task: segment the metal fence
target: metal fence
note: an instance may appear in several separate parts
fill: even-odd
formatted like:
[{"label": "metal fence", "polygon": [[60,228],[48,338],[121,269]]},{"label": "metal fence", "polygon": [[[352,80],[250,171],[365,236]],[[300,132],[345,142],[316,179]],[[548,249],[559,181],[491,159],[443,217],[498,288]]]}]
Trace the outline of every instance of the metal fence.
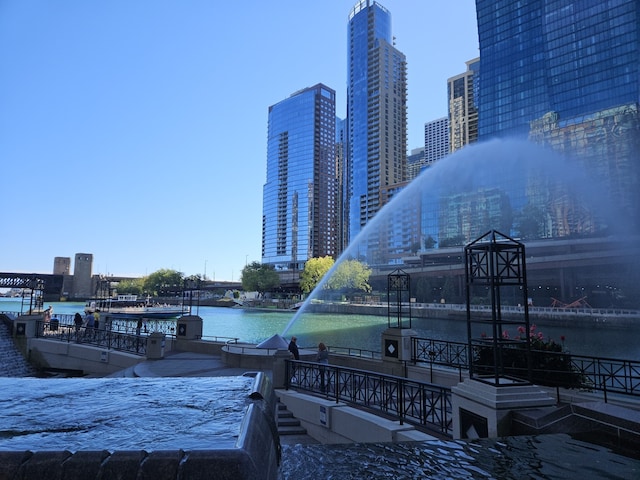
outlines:
[{"label": "metal fence", "polygon": [[146,356],[147,335],[143,334],[138,335],[129,333],[123,333],[100,328],[78,327],[72,323],[65,323],[37,321],[35,337],[73,343],[78,343],[126,352],[142,356]]},{"label": "metal fence", "polygon": [[452,437],[452,422],[451,389],[411,379],[344,367],[292,360],[286,360],[286,386],[323,395],[327,398],[335,399],[336,403],[340,401],[399,419],[400,423],[407,422],[448,437]]},{"label": "metal fence", "polygon": [[[562,352],[532,350],[532,379],[534,383],[551,386],[582,389],[589,391],[602,391],[607,401],[607,393],[617,393],[639,396],[640,392],[640,362],[629,360],[583,356]],[[453,342],[413,337],[413,362],[432,365],[439,365],[458,369],[461,376],[463,370],[467,370],[469,363],[469,347],[467,343]],[[515,366],[507,366],[508,374],[527,379],[527,369]],[[478,356],[478,351],[474,351],[474,355]]]}]

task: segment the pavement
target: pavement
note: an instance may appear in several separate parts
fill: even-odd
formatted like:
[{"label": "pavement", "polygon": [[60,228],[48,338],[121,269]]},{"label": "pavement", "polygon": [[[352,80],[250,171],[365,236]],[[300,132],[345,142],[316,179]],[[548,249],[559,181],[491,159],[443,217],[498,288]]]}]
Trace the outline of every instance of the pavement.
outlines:
[{"label": "pavement", "polygon": [[222,362],[221,358],[217,356],[187,352],[168,352],[163,359],[153,360],[147,360],[137,364],[131,369],[133,376],[140,377],[207,377],[230,376],[240,376],[247,372],[247,369],[235,368],[230,368]]}]

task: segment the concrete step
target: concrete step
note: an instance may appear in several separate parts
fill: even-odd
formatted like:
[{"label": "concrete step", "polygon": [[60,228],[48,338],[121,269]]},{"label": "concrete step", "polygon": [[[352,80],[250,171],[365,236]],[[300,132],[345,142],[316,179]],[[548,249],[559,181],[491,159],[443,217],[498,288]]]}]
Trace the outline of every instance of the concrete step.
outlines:
[{"label": "concrete step", "polygon": [[307,435],[306,429],[299,425],[295,426],[282,426],[278,425],[278,432],[280,436],[301,435]]},{"label": "concrete step", "polygon": [[302,427],[299,420],[295,418],[291,412],[287,409],[285,405],[278,403],[277,416],[277,427],[280,436],[293,435],[306,435],[307,433],[306,429]]}]

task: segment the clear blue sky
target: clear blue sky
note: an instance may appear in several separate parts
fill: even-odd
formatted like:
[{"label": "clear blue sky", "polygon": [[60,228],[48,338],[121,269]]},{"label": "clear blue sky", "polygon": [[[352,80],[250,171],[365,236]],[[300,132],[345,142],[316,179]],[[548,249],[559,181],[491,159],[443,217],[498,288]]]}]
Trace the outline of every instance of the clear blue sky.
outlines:
[{"label": "clear blue sky", "polygon": [[[345,118],[347,17],[356,0],[305,1],[123,0],[6,0],[0,1],[0,244],[0,271],[52,273],[54,256],[73,257],[77,252],[94,254],[94,273],[138,276],[166,267],[219,280],[239,280],[244,263],[261,260],[262,188],[266,178],[267,109],[299,89],[322,82],[337,91],[337,115]],[[398,47],[408,58],[409,149],[422,147],[424,123],[447,115],[446,79],[465,71],[465,62],[479,55],[474,0],[381,0],[392,13],[392,29]]]}]

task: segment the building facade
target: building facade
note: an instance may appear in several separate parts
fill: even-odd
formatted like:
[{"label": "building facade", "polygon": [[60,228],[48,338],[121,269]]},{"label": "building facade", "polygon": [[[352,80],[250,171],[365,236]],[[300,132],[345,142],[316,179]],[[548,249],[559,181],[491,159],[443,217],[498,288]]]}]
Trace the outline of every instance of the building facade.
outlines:
[{"label": "building facade", "polygon": [[335,257],[337,251],[338,189],[336,170],[336,132],[335,91],[321,84],[298,91],[282,101],[268,108],[267,177],[263,192],[262,263],[274,266],[277,271],[301,271],[309,258],[328,256]]},{"label": "building facade", "polygon": [[348,65],[347,120],[348,149],[345,175],[349,224],[347,244],[351,242],[365,225],[383,206],[382,191],[390,185],[401,183],[406,179],[407,123],[407,111],[406,107],[407,89],[406,58],[395,46],[391,31],[391,13],[375,0],[362,0],[357,2],[349,14],[348,29]]},{"label": "building facade", "polygon": [[449,120],[446,116],[426,123],[424,127],[425,135],[425,163],[427,167],[444,157],[450,153],[449,128]]},{"label": "building facade", "polygon": [[466,72],[450,78],[447,81],[450,134],[450,151],[454,152],[469,144],[476,142],[478,138],[478,112],[476,99],[477,99],[479,83],[479,68],[480,62],[478,58],[466,62],[467,68]]},{"label": "building facade", "polygon": [[[640,220],[640,120],[638,103],[640,99],[640,3],[636,0],[580,0],[534,0],[523,2],[476,0],[480,54],[480,74],[478,135],[480,140],[511,137],[525,138],[559,152],[572,160],[573,170],[556,174],[578,178],[584,174],[608,193],[603,200],[610,204],[609,211],[621,216],[626,224],[637,230]],[[575,205],[565,191],[551,192],[548,185],[541,185],[546,191],[527,192],[527,202],[547,219],[546,236],[557,237],[604,232],[611,226],[607,219],[581,214],[575,216]]]}]

